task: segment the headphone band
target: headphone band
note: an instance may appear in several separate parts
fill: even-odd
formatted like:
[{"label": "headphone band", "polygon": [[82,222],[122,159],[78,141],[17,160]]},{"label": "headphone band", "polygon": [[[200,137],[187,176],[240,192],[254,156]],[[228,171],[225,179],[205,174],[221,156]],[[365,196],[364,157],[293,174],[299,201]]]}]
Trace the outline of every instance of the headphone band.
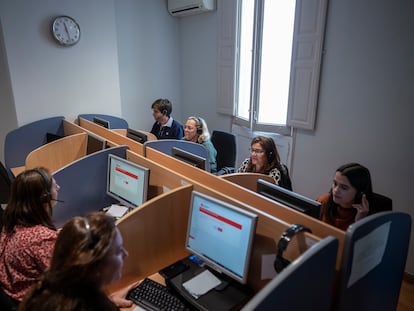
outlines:
[{"label": "headphone band", "polygon": [[45,200],[44,198],[45,202],[46,203],[50,202],[51,198],[50,187],[51,189],[51,184],[49,179],[44,170],[40,168],[35,168],[34,171],[35,171],[42,177],[43,181],[46,191],[45,196],[44,194]]},{"label": "headphone band", "polygon": [[277,273],[281,272],[284,268],[290,264],[290,261],[286,259],[283,257],[283,253],[286,249],[288,245],[291,240],[297,233],[302,232],[307,232],[311,233],[312,231],[308,228],[300,224],[293,224],[283,232],[280,239],[279,240],[277,248],[277,252],[276,257],[274,263],[274,267]]}]

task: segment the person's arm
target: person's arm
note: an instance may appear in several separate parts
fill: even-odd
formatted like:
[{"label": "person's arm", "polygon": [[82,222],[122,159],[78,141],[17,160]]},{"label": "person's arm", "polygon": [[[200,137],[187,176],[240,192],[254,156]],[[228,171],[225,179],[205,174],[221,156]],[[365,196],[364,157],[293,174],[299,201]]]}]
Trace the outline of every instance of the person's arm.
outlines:
[{"label": "person's arm", "polygon": [[140,282],[137,282],[109,295],[109,297],[116,307],[121,308],[127,308],[132,306],[132,301],[127,299],[126,298],[127,293],[133,288],[137,286]]},{"label": "person's arm", "polygon": [[357,221],[367,216],[369,212],[369,203],[367,199],[365,194],[362,195],[361,203],[359,204],[353,204],[353,206],[357,211],[357,213],[355,217],[355,221]]}]

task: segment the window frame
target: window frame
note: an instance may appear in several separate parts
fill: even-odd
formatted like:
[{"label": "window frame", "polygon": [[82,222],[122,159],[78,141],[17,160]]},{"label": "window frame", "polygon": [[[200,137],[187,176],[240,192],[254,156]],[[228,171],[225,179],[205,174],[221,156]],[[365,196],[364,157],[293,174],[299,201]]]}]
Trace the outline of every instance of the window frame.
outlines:
[{"label": "window frame", "polygon": [[[236,92],[237,67],[236,62],[239,57],[237,31],[237,24],[240,19],[240,0],[217,1],[218,17],[217,31],[218,47],[217,62],[218,66],[217,75],[217,112],[233,116],[233,123],[255,130],[278,133],[286,135],[293,131],[290,127],[311,130],[315,129],[318,94],[320,79],[320,74],[323,52],[323,43],[328,0],[296,0],[295,20],[292,51],[291,70],[287,116],[287,126],[282,126],[259,124],[254,124],[252,116],[254,112],[250,111],[250,121],[236,117],[236,107],[237,103]],[[253,96],[257,92],[251,92]]]}]

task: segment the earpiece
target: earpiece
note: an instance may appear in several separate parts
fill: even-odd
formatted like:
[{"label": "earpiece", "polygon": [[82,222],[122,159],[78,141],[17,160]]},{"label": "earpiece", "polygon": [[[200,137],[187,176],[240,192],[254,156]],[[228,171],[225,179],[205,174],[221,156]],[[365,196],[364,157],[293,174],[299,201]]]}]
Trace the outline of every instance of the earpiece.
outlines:
[{"label": "earpiece", "polygon": [[290,264],[290,261],[286,259],[283,257],[283,253],[286,249],[288,245],[291,240],[297,233],[305,231],[311,233],[310,229],[302,225],[298,224],[292,224],[288,229],[284,231],[278,243],[276,257],[274,263],[274,268],[277,273],[279,273],[286,267]]},{"label": "earpiece", "polygon": [[41,169],[35,169],[36,172],[41,176],[43,180],[45,189],[46,189],[46,193],[43,195],[42,196],[42,202],[45,203],[49,203],[52,199],[50,191],[51,186],[48,178],[45,172]]},{"label": "earpiece", "polygon": [[164,116],[167,115],[167,110],[165,108],[162,112],[162,113]]},{"label": "earpiece", "polygon": [[197,118],[197,134],[200,135],[203,133],[202,124],[202,122],[200,118]]},{"label": "earpiece", "polygon": [[274,159],[274,155],[273,151],[270,151],[267,155],[268,163],[271,163]]}]

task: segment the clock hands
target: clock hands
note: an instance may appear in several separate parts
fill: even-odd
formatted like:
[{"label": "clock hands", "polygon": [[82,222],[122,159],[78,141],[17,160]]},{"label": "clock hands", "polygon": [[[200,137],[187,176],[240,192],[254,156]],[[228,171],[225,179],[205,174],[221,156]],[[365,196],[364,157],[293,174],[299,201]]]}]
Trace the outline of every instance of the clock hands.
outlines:
[{"label": "clock hands", "polygon": [[71,40],[71,38],[69,30],[66,24],[66,22],[63,22],[66,32],[68,36],[68,40]]}]

